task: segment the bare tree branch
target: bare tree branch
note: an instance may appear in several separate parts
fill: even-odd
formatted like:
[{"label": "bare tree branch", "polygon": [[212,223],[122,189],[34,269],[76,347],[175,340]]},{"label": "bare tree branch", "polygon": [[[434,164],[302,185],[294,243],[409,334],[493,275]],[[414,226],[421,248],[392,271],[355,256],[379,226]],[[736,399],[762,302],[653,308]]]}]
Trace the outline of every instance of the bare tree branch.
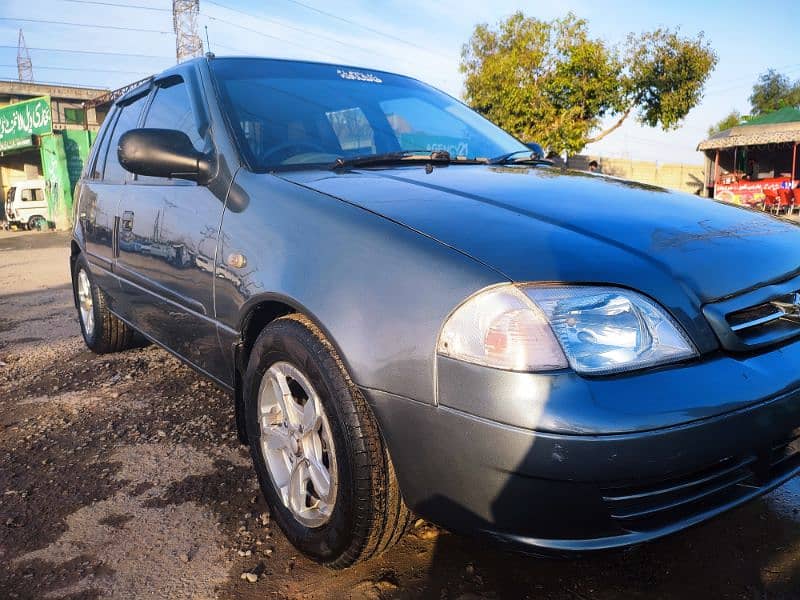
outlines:
[{"label": "bare tree branch", "polygon": [[601,140],[608,135],[620,127],[626,119],[630,114],[634,106],[629,106],[624,112],[621,116],[619,120],[612,126],[599,134],[593,137],[586,140],[586,144],[594,143]]}]

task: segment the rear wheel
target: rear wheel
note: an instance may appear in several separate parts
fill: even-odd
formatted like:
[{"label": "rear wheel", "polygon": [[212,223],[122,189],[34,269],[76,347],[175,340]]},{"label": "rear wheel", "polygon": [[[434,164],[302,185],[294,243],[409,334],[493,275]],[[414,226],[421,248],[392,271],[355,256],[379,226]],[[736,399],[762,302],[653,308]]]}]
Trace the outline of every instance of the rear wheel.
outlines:
[{"label": "rear wheel", "polygon": [[105,294],[95,283],[83,256],[77,256],[73,272],[73,287],[76,300],[81,331],[86,344],[91,350],[99,354],[115,352],[125,350],[136,346],[135,331],[109,311]]},{"label": "rear wheel", "polygon": [[45,229],[47,224],[46,220],[43,216],[39,215],[34,215],[28,220],[27,224],[28,230],[41,230]]},{"label": "rear wheel", "polygon": [[294,314],[275,320],[266,327],[254,344],[244,383],[246,419],[251,452],[262,490],[276,521],[292,544],[308,556],[333,568],[342,568],[372,557],[391,547],[407,529],[411,516],[401,497],[391,461],[373,415],[362,394],[352,382],[335,350],[317,327],[305,316]]}]

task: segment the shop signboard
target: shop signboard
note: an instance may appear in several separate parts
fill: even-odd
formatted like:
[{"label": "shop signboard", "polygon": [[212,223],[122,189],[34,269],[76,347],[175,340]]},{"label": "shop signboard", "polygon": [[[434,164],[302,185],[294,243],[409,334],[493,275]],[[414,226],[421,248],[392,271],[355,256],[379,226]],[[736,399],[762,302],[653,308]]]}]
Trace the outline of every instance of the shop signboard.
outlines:
[{"label": "shop signboard", "polygon": [[762,203],[765,197],[764,190],[770,190],[777,193],[779,189],[791,189],[799,183],[793,181],[788,177],[771,178],[751,181],[746,179],[730,178],[722,177],[714,189],[714,198],[720,200],[731,203],[753,206]]},{"label": "shop signboard", "polygon": [[0,108],[0,151],[14,150],[33,146],[33,136],[40,136],[52,133],[52,124],[50,98],[46,95],[10,105]]}]

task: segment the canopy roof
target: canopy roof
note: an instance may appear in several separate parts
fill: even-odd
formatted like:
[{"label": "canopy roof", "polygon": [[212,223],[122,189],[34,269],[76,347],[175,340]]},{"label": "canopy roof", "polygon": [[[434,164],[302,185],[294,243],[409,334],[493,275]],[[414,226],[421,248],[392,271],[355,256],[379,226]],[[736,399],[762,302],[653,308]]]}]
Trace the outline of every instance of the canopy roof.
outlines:
[{"label": "canopy roof", "polygon": [[698,145],[697,150],[721,149],[739,146],[747,146],[777,143],[791,143],[800,142],[800,110],[790,107],[786,107],[776,111],[762,115],[723,131],[717,133]]},{"label": "canopy roof", "polygon": [[752,118],[740,125],[743,126],[748,126],[783,123],[796,123],[800,125],[800,110],[793,107],[784,107],[784,108]]}]

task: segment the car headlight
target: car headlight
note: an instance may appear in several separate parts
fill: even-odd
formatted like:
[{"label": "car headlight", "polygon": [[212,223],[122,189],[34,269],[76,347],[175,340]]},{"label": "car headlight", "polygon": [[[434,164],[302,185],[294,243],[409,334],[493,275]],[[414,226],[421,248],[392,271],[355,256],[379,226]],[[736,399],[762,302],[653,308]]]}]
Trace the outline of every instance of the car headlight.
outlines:
[{"label": "car headlight", "polygon": [[658,305],[641,294],[621,288],[593,286],[571,286],[513,285],[509,284],[486,289],[471,297],[455,310],[444,324],[437,346],[438,354],[468,362],[506,370],[535,372],[562,369],[569,366],[579,374],[606,374],[637,369],[696,356],[696,350],[679,325]]}]

